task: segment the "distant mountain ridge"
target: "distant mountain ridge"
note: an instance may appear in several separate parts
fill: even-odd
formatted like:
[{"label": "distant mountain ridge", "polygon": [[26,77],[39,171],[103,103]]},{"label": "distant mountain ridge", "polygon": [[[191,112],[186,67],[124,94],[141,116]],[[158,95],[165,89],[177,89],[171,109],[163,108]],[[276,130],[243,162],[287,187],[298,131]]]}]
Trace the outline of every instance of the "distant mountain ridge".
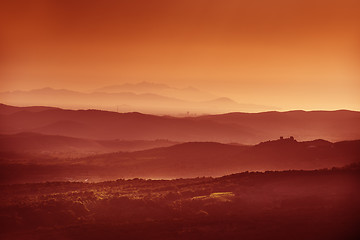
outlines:
[{"label": "distant mountain ridge", "polygon": [[113,93],[120,92],[131,92],[139,94],[147,93],[151,93],[165,96],[169,97],[173,97],[184,100],[191,101],[205,101],[214,99],[219,97],[218,96],[205,92],[193,87],[181,88],[177,88],[169,86],[165,84],[161,84],[157,83],[143,81],[138,83],[128,83],[116,85],[107,86],[99,88],[94,91],[103,92]]},{"label": "distant mountain ridge", "polygon": [[[171,115],[185,114],[189,112],[196,114],[224,113],[231,111],[259,111],[270,108],[265,106],[253,104],[244,104],[238,103],[230,99],[221,98],[210,95],[207,97],[195,97],[201,95],[201,91],[193,88],[179,89],[172,88],[156,84],[152,84],[149,86],[155,86],[156,91],[150,91],[152,88],[148,91],[130,91],[139,85],[130,85],[131,87],[123,87],[118,91],[97,91],[89,93],[80,92],[63,89],[44,88],[24,91],[0,92],[0,101],[7,104],[24,106],[25,105],[41,106],[45,105],[73,109],[98,109],[125,112],[131,112],[135,111],[154,114],[173,114]],[[144,83],[147,87],[150,83]],[[167,89],[165,92],[160,89]]]},{"label": "distant mountain ridge", "polygon": [[95,91],[115,92],[127,91],[136,92],[150,92],[163,89],[176,89],[176,88],[168,86],[169,85],[163,84],[155,83],[143,81],[144,82],[134,83],[136,84],[127,83],[115,85],[106,86],[104,87],[95,89]]}]

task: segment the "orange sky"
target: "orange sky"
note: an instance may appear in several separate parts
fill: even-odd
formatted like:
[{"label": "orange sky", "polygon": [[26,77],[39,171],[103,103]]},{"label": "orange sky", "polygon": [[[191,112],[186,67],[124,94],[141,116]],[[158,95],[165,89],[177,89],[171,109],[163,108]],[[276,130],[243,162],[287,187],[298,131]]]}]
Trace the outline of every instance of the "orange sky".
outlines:
[{"label": "orange sky", "polygon": [[165,0],[161,1],[139,0],[124,1],[56,0],[31,1],[3,0],[0,4],[0,90],[31,89],[45,87],[64,88],[87,91],[101,86],[144,81],[163,83],[178,87],[193,86],[223,96],[228,96],[239,102],[271,105],[285,109],[347,109],[360,110],[360,4],[358,0],[273,0],[255,0],[251,1],[229,0],[208,1],[202,0]]}]

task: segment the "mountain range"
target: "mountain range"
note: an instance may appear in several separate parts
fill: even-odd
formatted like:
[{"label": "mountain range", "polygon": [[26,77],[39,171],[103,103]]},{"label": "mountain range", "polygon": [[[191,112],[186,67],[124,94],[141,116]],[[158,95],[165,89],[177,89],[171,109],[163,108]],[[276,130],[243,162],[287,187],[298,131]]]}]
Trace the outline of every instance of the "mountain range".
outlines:
[{"label": "mountain range", "polygon": [[301,141],[316,139],[325,139],[333,142],[347,140],[360,139],[360,112],[342,110],[338,111],[300,111],[278,112],[248,113],[233,113],[218,115],[207,115],[195,117],[182,117],[160,116],[139,113],[137,112],[123,113],[95,110],[66,110],[57,108],[41,107],[14,107],[2,104],[0,108],[0,134],[14,134],[24,132],[31,132],[52,135],[61,135],[69,137],[102,140],[151,140],[164,139],[177,142],[202,141],[209,141],[225,143],[234,142],[244,144],[254,144],[271,139],[276,139],[280,136],[292,136]]},{"label": "mountain range", "polygon": [[236,111],[256,112],[274,108],[271,107],[253,104],[246,104],[238,103],[230,98],[218,97],[203,92],[191,87],[184,89],[180,89],[174,88],[164,85],[143,82],[135,85],[127,84],[116,86],[105,87],[89,93],[73,91],[65,89],[61,89],[45,88],[26,91],[20,91],[0,92],[0,101],[6,104],[24,106],[35,105],[42,105],[73,109],[98,109],[122,112],[131,112],[136,111],[146,113],[159,114],[183,115],[188,113],[195,114],[215,114]]},{"label": "mountain range", "polygon": [[94,92],[104,92],[111,93],[126,92],[130,92],[138,94],[151,93],[163,96],[192,101],[208,101],[213,99],[220,98],[215,95],[198,89],[193,87],[181,88],[177,88],[169,86],[168,85],[143,81],[144,82],[134,83],[135,84],[127,83],[123,84],[106,86],[101,88],[95,89]]}]

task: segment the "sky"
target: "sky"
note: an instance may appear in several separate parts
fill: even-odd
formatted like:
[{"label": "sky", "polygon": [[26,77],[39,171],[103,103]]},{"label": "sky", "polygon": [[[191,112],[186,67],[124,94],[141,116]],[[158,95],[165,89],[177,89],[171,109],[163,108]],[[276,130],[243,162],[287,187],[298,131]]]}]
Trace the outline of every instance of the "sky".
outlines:
[{"label": "sky", "polygon": [[87,91],[108,85],[148,81],[178,87],[192,86],[222,96],[229,97],[241,103],[263,104],[277,107],[284,110],[300,109],[309,110],[322,109],[326,110],[341,109],[360,110],[360,13],[360,2],[356,0],[215,0],[131,0],[127,1],[59,0],[3,0],[0,4],[0,91],[24,90],[48,87]]}]

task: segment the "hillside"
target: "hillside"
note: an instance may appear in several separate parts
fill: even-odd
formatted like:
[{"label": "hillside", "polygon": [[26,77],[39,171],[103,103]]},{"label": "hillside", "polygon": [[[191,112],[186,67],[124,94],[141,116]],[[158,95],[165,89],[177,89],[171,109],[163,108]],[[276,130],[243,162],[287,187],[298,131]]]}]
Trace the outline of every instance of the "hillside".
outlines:
[{"label": "hillside", "polygon": [[0,102],[0,114],[2,114],[6,115],[15,113],[21,111],[38,112],[44,111],[45,110],[56,109],[58,108],[52,107],[38,106],[20,107],[13,106],[2,104]]},{"label": "hillside", "polygon": [[4,133],[33,132],[54,135],[63,135],[73,137],[109,140],[114,139],[139,140],[147,140],[166,139],[174,141],[231,141],[237,139],[241,139],[248,143],[253,134],[246,129],[239,126],[233,127],[228,125],[206,120],[198,121],[196,119],[149,115],[138,113],[121,113],[93,110],[72,110],[54,109],[37,112],[32,112],[24,110],[12,114],[2,115],[0,119],[0,132]]},{"label": "hillside", "polygon": [[146,140],[129,141],[121,140],[101,140],[85,139],[54,135],[47,135],[29,132],[23,132],[18,134],[8,135],[0,135],[0,152],[18,152],[22,153],[45,154],[56,157],[63,156],[75,156],[79,157],[80,156],[101,153],[106,153],[120,151],[135,151],[160,147],[170,146],[177,143],[165,140],[144,141]]},{"label": "hillside", "polygon": [[330,168],[336,166],[343,166],[355,162],[360,161],[360,141],[353,141],[332,143],[321,140],[316,141],[302,142],[281,140],[277,140],[259,144],[254,146],[238,146],[208,142],[202,143],[186,143],[163,148],[153,149],[129,153],[114,153],[78,159],[78,163],[102,166],[106,166],[110,165],[119,168],[118,173],[122,173],[124,177],[170,178],[185,177],[208,176],[219,176],[229,174],[234,172],[251,171],[279,170],[298,169],[307,169]]},{"label": "hillside", "polygon": [[360,141],[349,141],[332,143],[322,140],[300,142],[290,139],[279,140],[264,142],[254,146],[244,146],[207,142],[193,142],[180,144],[172,146],[132,152],[118,152],[106,154],[102,154],[79,158],[43,158],[9,153],[1,155],[1,182],[32,182],[73,180],[82,181],[86,180],[95,181],[113,180],[119,178],[132,178],[136,177],[157,179],[162,178],[167,179],[206,176],[220,176],[237,172],[252,171],[285,170],[293,169],[304,170],[339,167],[354,163],[360,162]]},{"label": "hillside", "polygon": [[293,136],[298,139],[305,140],[309,140],[319,138],[326,139],[332,141],[338,141],[356,139],[360,138],[360,112],[344,110],[332,111],[299,111],[275,112],[276,111],[257,113],[239,113],[237,112],[225,114],[200,116],[198,120],[209,120],[217,122],[217,123],[238,125],[255,129],[259,132],[263,133],[268,139],[278,138],[280,136]]}]

